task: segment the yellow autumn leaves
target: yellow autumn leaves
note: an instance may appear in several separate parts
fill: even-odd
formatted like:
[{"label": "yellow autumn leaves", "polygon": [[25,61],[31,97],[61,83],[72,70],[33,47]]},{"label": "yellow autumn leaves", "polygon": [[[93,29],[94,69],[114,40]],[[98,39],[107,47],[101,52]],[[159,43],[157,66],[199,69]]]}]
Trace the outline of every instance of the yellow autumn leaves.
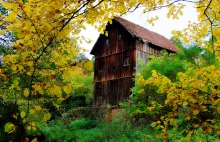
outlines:
[{"label": "yellow autumn leaves", "polygon": [[158,74],[156,70],[152,70],[152,77],[146,80],[145,80],[141,74],[138,74],[137,77],[137,84],[141,86],[145,86],[149,84],[157,86],[163,86],[171,83],[171,80],[166,77],[159,74],[159,72]]},{"label": "yellow autumn leaves", "polygon": [[[160,124],[156,122],[152,123],[152,128],[157,126],[164,130],[167,125],[174,125],[174,121],[179,121],[178,118],[183,115],[185,116],[184,121],[187,121],[195,127],[200,123],[203,127],[204,133],[214,131],[219,133],[220,129],[218,125],[219,120],[214,117],[210,117],[210,119],[204,120],[201,119],[201,115],[205,113],[209,113],[215,116],[220,115],[220,69],[213,65],[197,69],[190,68],[184,73],[178,73],[177,82],[172,82],[166,77],[160,74],[155,71],[152,71],[152,77],[145,80],[141,74],[137,78],[137,83],[140,87],[139,94],[143,93],[144,88],[148,85],[152,86],[156,86],[159,94],[161,94],[166,97],[164,105],[172,108],[172,112],[169,112],[167,116],[163,117],[161,120],[165,126]],[[196,118],[198,122],[192,121]],[[212,123],[208,122],[212,120]],[[191,131],[188,132],[191,133]]]},{"label": "yellow autumn leaves", "polygon": [[[68,95],[69,94],[70,94],[72,89],[71,84],[67,84],[62,86],[52,85],[48,86],[50,87],[44,86],[45,88],[39,84],[34,84],[36,85],[32,85],[32,89],[34,89],[31,91],[35,92],[30,95],[35,95],[39,93],[39,94],[44,95],[44,94],[46,95],[47,94],[58,97],[59,98],[61,98],[63,96],[62,93],[63,95],[62,90]],[[23,93],[25,97],[28,97],[30,92],[30,89],[28,88],[24,88],[24,89]]]},{"label": "yellow autumn leaves", "polygon": [[27,97],[29,96],[29,90],[30,89],[26,88],[24,90],[24,96]]}]

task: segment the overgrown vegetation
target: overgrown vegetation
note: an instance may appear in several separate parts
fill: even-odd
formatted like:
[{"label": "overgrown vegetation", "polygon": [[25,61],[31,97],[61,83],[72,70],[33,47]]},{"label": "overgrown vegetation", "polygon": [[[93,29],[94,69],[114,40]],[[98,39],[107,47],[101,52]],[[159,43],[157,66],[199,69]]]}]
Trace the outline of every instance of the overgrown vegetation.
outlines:
[{"label": "overgrown vegetation", "polygon": [[[88,119],[84,119],[76,120],[66,125],[65,125],[60,121],[53,121],[47,126],[42,128],[43,133],[47,136],[48,141],[69,141],[90,142],[104,142],[113,141],[111,142],[117,141],[121,142],[126,141],[141,141],[144,139],[148,141],[155,141],[151,135],[150,137],[150,132],[148,129],[139,127],[134,127],[131,122],[130,120],[124,119],[120,117],[126,115],[121,113],[116,116],[115,116],[110,124],[98,123],[97,121]],[[152,134],[153,130],[151,133]]]},{"label": "overgrown vegetation", "polygon": [[146,120],[146,122],[156,129],[162,131],[161,139],[165,140],[171,138],[174,132],[181,132],[181,135],[188,137],[190,139],[192,134],[197,133],[202,129],[202,133],[208,133],[212,135],[220,134],[219,111],[219,83],[217,75],[219,71],[218,61],[213,53],[196,45],[194,45],[186,48],[180,47],[180,51],[176,54],[170,55],[164,52],[162,57],[151,57],[151,61],[146,65],[141,62],[142,69],[136,77],[136,85],[132,90],[134,94],[132,98],[133,102],[131,110],[131,115],[139,121],[140,118]]},{"label": "overgrown vegetation", "polygon": [[[59,119],[51,121],[48,125],[42,126],[42,133],[46,136],[46,140],[50,142],[56,141],[60,141],[75,142],[73,141],[82,142],[131,142],[135,141],[140,142],[144,141],[145,142],[163,142],[160,138],[160,131],[154,130],[151,126],[144,124],[140,125],[136,125],[134,121],[128,115],[127,110],[122,110],[112,118],[111,123],[107,124],[101,123],[95,120],[87,119],[81,119],[73,121],[69,123],[65,124]],[[208,135],[210,134],[203,135],[201,127],[198,132],[190,136],[190,141],[213,142],[218,142],[218,136],[216,135]],[[180,131],[176,130],[168,130],[169,135],[168,140],[172,142],[179,141],[189,141],[189,138],[184,136]]]}]

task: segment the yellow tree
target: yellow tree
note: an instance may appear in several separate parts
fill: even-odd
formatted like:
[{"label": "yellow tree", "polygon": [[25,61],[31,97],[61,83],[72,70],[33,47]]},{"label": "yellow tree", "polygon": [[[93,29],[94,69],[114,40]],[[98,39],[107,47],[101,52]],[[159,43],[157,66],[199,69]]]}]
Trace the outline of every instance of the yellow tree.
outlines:
[{"label": "yellow tree", "polygon": [[[4,100],[5,101],[14,99],[20,106],[20,112],[19,116],[23,118],[23,122],[27,130],[36,131],[36,124],[32,121],[40,117],[40,121],[46,121],[50,119],[51,115],[46,108],[43,108],[42,103],[49,100],[57,107],[71,91],[71,84],[75,84],[73,77],[82,73],[83,64],[79,63],[75,64],[73,60],[81,49],[76,45],[85,39],[79,35],[81,29],[86,29],[85,24],[91,24],[101,31],[105,28],[105,23],[111,20],[114,16],[121,15],[124,13],[136,3],[132,4],[128,1],[123,1],[119,2],[115,1],[97,0],[72,0],[74,1],[67,0],[47,1],[39,0],[35,1],[31,0],[8,0],[6,1],[1,1],[1,5],[9,11],[6,15],[1,15],[0,21],[0,25],[5,28],[1,30],[1,34],[8,32],[12,32],[16,33],[17,39],[14,43],[11,43],[11,48],[2,54],[3,56],[0,72],[1,82],[1,95]],[[10,123],[7,123],[6,130],[11,133],[17,127]],[[86,62],[84,68],[92,69],[91,63]]]}]

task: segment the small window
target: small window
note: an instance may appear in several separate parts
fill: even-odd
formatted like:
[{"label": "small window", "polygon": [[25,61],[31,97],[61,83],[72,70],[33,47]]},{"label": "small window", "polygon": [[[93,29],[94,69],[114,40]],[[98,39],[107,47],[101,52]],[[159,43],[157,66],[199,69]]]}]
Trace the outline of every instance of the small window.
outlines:
[{"label": "small window", "polygon": [[122,40],[122,34],[119,34],[118,36],[118,40]]},{"label": "small window", "polygon": [[130,65],[130,57],[125,57],[124,60],[124,66],[126,66]]},{"label": "small window", "polygon": [[106,39],[106,45],[109,45],[110,42],[109,39]]},{"label": "small window", "polygon": [[104,68],[104,61],[102,60],[100,60],[98,64],[98,72],[102,72]]},{"label": "small window", "polygon": [[115,73],[117,68],[115,64],[112,68],[113,72]]},{"label": "small window", "polygon": [[97,90],[97,97],[102,97],[102,88],[100,86]]}]

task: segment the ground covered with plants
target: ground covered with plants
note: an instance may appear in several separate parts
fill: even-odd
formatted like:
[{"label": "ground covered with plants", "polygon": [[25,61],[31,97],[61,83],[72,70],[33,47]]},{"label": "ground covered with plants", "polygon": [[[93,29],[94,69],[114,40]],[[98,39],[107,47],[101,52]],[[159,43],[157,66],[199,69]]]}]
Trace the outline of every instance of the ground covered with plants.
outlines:
[{"label": "ground covered with plants", "polygon": [[[187,96],[175,98],[175,105],[167,103],[173,99],[168,96],[173,90],[163,92],[166,87],[174,86],[165,84],[180,81],[179,74],[188,73],[190,68],[190,73],[187,77],[196,72],[204,66],[210,66],[215,69],[216,61],[215,56],[209,51],[201,48],[197,45],[187,45],[186,49],[179,41],[175,41],[179,47],[180,52],[170,55],[163,51],[161,57],[149,56],[152,60],[147,65],[140,60],[139,65],[141,69],[137,75],[136,80],[136,86],[132,88],[133,94],[128,102],[120,102],[121,109],[108,120],[108,113],[111,108],[106,108],[100,109],[91,107],[92,95],[92,88],[93,74],[91,73],[75,78],[81,80],[73,88],[74,97],[69,97],[61,103],[59,108],[49,103],[45,103],[45,107],[49,108],[50,114],[47,123],[38,120],[38,118],[32,118],[33,121],[28,129],[30,130],[22,134],[17,132],[8,134],[1,130],[4,141],[10,140],[14,141],[16,137],[25,136],[27,140],[33,140],[53,142],[58,141],[75,142],[92,142],[97,141],[104,142],[113,141],[111,142],[138,141],[154,142],[165,141],[189,141],[212,142],[219,141],[219,136],[218,132],[219,126],[219,114],[217,113],[218,103],[212,96],[205,95],[201,89],[200,94],[205,97],[199,102],[193,98],[198,97],[194,90],[196,86],[191,89],[188,85],[182,92],[190,90],[189,94],[193,92],[194,97],[188,96],[189,97],[186,101]],[[1,104],[9,109],[2,112],[3,119],[0,120],[5,123],[9,120],[6,117],[20,112],[14,108],[19,106],[15,104]],[[11,122],[19,129],[24,131],[26,125],[20,125],[21,118],[12,118]],[[6,129],[13,131],[10,127],[11,123],[7,123],[8,126],[2,126]],[[205,101],[215,101],[211,104],[204,103]],[[211,93],[211,87],[210,90],[205,89],[206,93]],[[178,90],[184,88],[178,84]],[[205,74],[208,75],[210,71]],[[219,79],[215,78],[217,82]],[[204,80],[207,82],[210,80]],[[192,82],[196,80],[195,78]]]},{"label": "ground covered with plants", "polygon": [[220,122],[219,121],[219,76],[218,78],[219,70],[218,61],[213,53],[208,50],[200,48],[197,44],[191,45],[185,45],[185,48],[179,41],[175,41],[179,47],[179,51],[177,54],[169,55],[163,52],[163,56],[157,57],[148,57],[152,60],[147,64],[140,62],[142,69],[136,76],[136,85],[132,90],[134,94],[132,97],[133,104],[131,106],[131,116],[138,119],[143,119],[151,125],[155,130],[160,130],[162,139],[166,140],[173,135],[171,133],[178,133],[191,140],[191,136],[199,132],[199,130],[203,134],[219,135]]}]

